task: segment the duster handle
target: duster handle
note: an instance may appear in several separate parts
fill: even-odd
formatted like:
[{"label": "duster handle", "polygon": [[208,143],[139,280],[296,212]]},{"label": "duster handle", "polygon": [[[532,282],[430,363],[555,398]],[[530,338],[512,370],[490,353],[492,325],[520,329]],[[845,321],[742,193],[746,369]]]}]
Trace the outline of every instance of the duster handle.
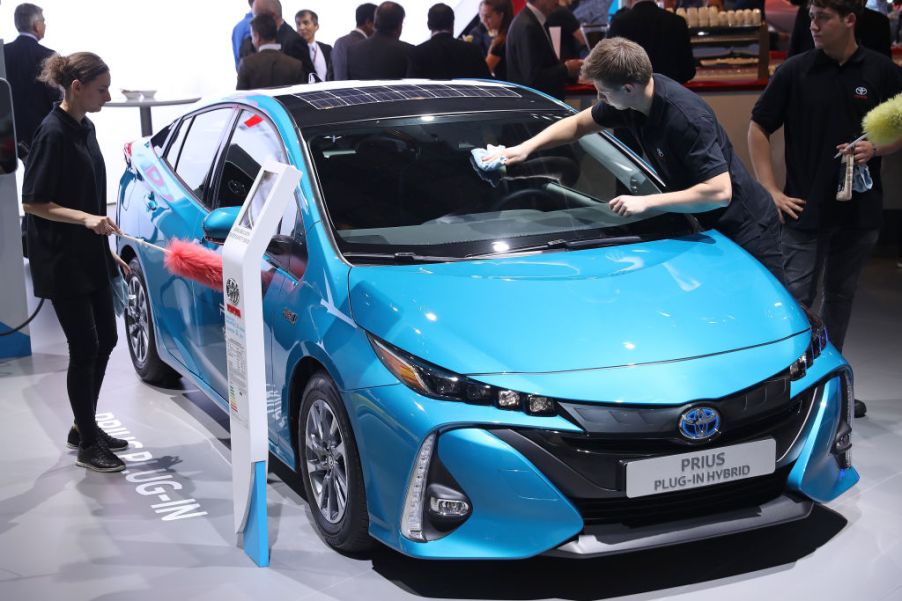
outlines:
[{"label": "duster handle", "polygon": [[124,234],[119,234],[119,237],[129,240],[147,248],[148,248],[160,251],[164,253],[169,253],[170,251],[165,248],[148,242],[142,239],[128,235],[123,233]]}]

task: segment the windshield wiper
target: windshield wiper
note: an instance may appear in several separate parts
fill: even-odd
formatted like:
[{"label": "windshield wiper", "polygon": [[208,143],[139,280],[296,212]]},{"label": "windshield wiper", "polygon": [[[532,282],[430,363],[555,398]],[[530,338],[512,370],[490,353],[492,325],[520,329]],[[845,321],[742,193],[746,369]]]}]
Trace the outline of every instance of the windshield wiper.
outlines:
[{"label": "windshield wiper", "polygon": [[641,242],[643,240],[640,236],[634,235],[622,236],[578,239],[569,240],[563,239],[557,239],[538,245],[510,248],[502,252],[483,253],[467,255],[467,258],[483,258],[497,256],[501,256],[518,253],[560,249],[573,250],[594,247],[599,247],[614,246]]},{"label": "windshield wiper", "polygon": [[388,262],[400,264],[427,263],[432,263],[456,261],[463,260],[459,257],[437,256],[422,255],[411,252],[381,253],[353,252],[342,252],[343,256],[349,259],[357,259],[376,262]]}]

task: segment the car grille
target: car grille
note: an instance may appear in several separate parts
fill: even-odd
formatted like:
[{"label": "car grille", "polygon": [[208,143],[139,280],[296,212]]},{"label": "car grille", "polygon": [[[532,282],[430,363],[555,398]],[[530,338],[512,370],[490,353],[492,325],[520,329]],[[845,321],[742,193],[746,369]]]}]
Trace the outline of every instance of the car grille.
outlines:
[{"label": "car grille", "polygon": [[[571,499],[596,500],[625,500],[626,464],[631,461],[721,447],[770,437],[775,440],[778,470],[793,458],[790,452],[813,412],[813,406],[819,386],[815,385],[789,399],[788,382],[781,383],[775,378],[750,389],[723,399],[705,402],[724,410],[724,430],[718,439],[703,445],[691,444],[679,437],[676,423],[679,413],[694,402],[678,407],[661,407],[661,413],[666,417],[652,416],[649,408],[625,408],[637,412],[647,412],[638,419],[622,418],[623,407],[595,406],[600,411],[617,411],[619,428],[612,428],[608,431],[566,432],[537,429],[497,429],[492,432],[519,451],[540,470],[563,493]],[[630,429],[635,430],[637,424],[649,424],[653,432],[623,432]],[[674,421],[665,428],[659,424],[668,419]],[[703,495],[714,489],[706,486]],[[785,393],[779,392],[785,384]],[[576,404],[564,404],[570,408]]]},{"label": "car grille", "polygon": [[587,526],[618,523],[633,527],[637,527],[754,507],[775,499],[783,493],[791,466],[786,466],[769,475],[695,489],[636,498],[619,497],[600,499],[570,498],[572,502],[580,512]]}]

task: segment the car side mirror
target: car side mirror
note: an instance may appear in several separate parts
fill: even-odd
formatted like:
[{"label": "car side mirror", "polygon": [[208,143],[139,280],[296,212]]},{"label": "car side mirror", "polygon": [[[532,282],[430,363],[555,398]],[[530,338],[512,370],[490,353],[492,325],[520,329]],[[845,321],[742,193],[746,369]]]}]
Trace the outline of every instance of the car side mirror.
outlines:
[{"label": "car side mirror", "polygon": [[0,78],[0,174],[6,174],[15,172],[17,168],[17,146],[14,123],[11,89],[7,80]]},{"label": "car side mirror", "polygon": [[224,207],[213,210],[203,220],[203,227],[205,239],[211,242],[222,244],[228,236],[236,220],[241,207],[235,206],[233,207]]}]

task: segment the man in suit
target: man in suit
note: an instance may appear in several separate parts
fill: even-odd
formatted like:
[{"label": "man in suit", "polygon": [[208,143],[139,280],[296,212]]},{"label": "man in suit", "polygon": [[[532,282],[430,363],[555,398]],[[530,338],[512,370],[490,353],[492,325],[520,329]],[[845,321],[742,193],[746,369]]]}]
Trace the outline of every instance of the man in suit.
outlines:
[{"label": "man in suit", "polygon": [[507,76],[510,81],[531,87],[560,99],[564,98],[566,83],[577,78],[582,62],[579,58],[561,62],[555,54],[549,35],[545,28],[545,20],[558,6],[557,0],[528,0],[526,5],[513,20],[507,33],[506,46]]},{"label": "man in suit", "polygon": [[347,34],[339,38],[335,42],[332,53],[332,80],[348,80],[347,59],[348,48],[366,39],[374,33],[374,17],[377,6],[371,3],[365,3],[358,6],[355,13],[356,23],[356,28]]},{"label": "man in suit", "polygon": [[306,43],[313,69],[311,73],[315,73],[317,81],[332,80],[331,73],[332,65],[331,60],[332,46],[315,40],[315,35],[319,28],[318,16],[313,10],[303,9],[296,13],[295,20],[298,33]]},{"label": "man in suit", "polygon": [[44,36],[46,27],[42,9],[34,4],[25,3],[17,6],[14,12],[14,22],[19,35],[14,41],[4,45],[6,75],[11,87],[18,144],[17,155],[24,161],[32,141],[34,132],[43,119],[52,109],[54,102],[61,100],[61,91],[37,80],[44,60],[56,52],[43,46],[39,42]]},{"label": "man in suit", "polygon": [[488,67],[478,46],[453,38],[454,12],[450,6],[440,3],[430,7],[427,16],[427,25],[431,33],[431,39],[415,47],[411,58],[408,76],[441,79],[451,79],[457,77],[490,78]]},{"label": "man in suit", "polygon": [[350,79],[368,80],[379,79],[400,79],[406,77],[410,56],[414,47],[410,44],[400,41],[405,13],[404,8],[394,2],[387,1],[379,4],[374,17],[374,35],[348,49],[348,74]]},{"label": "man in suit", "polygon": [[[252,9],[255,16],[266,14],[272,17],[277,27],[276,41],[280,46],[281,51],[289,56],[301,61],[305,68],[305,81],[314,70],[307,46],[296,30],[283,20],[281,0],[255,0]],[[242,59],[255,52],[255,48],[250,38],[246,38],[242,43],[240,54]]]},{"label": "man in suit", "polygon": [[270,15],[262,14],[253,18],[251,22],[251,39],[256,51],[243,58],[239,66],[236,89],[242,90],[289,85],[306,82],[306,71],[302,62],[281,52],[277,40],[277,28],[274,20]]},{"label": "man in suit", "polygon": [[696,67],[691,47],[689,31],[685,19],[661,8],[652,0],[633,0],[631,9],[616,13],[612,20],[607,37],[622,37],[632,40],[644,48],[651,61],[654,72],[664,75],[680,83],[684,83],[695,77]]}]

